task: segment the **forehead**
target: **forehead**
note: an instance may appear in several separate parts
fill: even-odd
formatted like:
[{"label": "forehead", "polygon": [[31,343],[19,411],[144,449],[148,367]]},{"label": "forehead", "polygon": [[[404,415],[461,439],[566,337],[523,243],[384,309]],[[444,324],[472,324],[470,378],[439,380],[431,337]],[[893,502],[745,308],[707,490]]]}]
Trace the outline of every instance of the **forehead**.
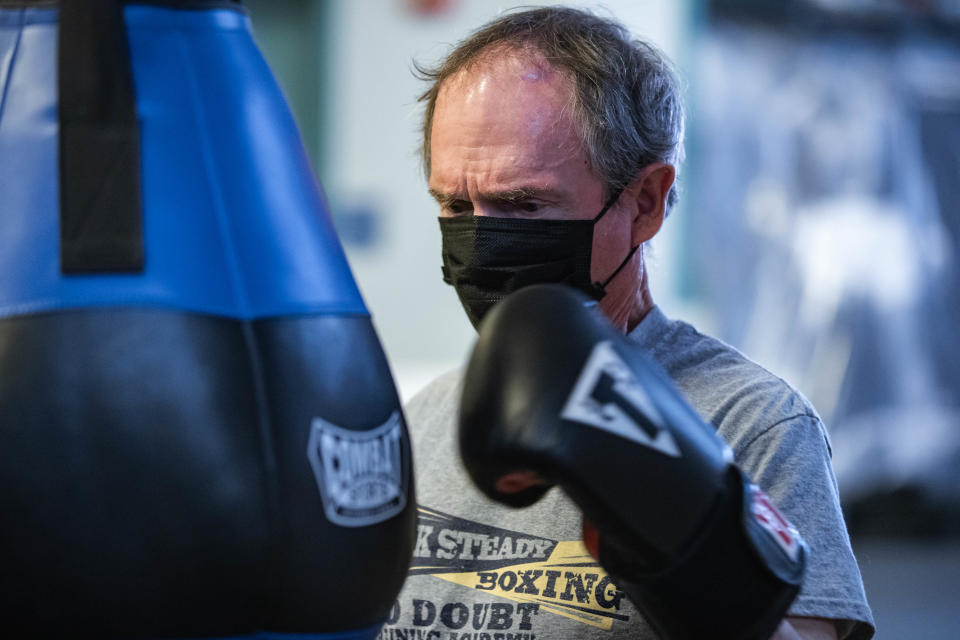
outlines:
[{"label": "forehead", "polygon": [[481,58],[444,81],[439,90],[433,118],[431,135],[432,151],[461,147],[471,143],[492,145],[514,140],[533,153],[561,149],[567,153],[577,151],[580,147],[571,116],[571,84],[566,75],[549,64],[539,53],[500,49],[483,54]]}]

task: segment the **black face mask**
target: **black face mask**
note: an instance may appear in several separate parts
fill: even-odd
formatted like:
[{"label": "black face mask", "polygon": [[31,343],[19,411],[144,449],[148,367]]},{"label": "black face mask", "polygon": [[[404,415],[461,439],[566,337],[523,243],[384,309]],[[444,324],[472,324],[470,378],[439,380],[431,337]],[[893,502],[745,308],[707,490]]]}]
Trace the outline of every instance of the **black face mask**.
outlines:
[{"label": "black face mask", "polygon": [[605,294],[605,287],[624,267],[639,247],[633,247],[615,271],[602,283],[591,281],[590,271],[594,226],[621,195],[618,191],[592,220],[564,220],[508,218],[481,216],[439,218],[442,238],[443,279],[454,287],[471,322],[475,328],[489,309],[508,294],[528,285],[547,283],[564,283],[579,289],[599,301]]}]

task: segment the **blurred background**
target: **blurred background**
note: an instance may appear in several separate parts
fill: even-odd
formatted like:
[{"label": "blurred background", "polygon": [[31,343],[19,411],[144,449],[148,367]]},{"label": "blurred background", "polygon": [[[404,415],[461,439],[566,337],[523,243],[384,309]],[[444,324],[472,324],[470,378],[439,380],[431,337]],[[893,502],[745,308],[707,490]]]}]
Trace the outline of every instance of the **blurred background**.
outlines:
[{"label": "blurred background", "polygon": [[[960,0],[609,0],[603,3],[571,2],[617,18],[636,34],[654,42],[674,61],[685,87],[688,107],[687,161],[680,174],[681,201],[652,245],[651,275],[654,298],[666,312],[726,340],[800,389],[814,402],[830,429],[842,500],[881,638],[960,639],[960,339],[960,79]],[[426,88],[412,75],[413,62],[434,63],[467,33],[512,4],[481,0],[247,0],[257,38],[294,111],[364,298],[368,304],[405,400],[435,376],[462,364],[475,338],[452,289],[441,283],[438,208],[428,195],[418,156],[421,110],[416,98]]]}]

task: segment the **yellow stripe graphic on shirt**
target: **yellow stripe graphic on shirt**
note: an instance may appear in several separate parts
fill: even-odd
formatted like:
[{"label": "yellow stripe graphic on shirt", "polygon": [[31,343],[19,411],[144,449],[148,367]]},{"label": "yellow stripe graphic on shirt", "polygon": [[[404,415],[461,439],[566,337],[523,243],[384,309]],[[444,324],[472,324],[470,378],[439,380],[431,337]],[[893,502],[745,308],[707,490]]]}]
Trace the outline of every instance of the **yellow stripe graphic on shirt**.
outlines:
[{"label": "yellow stripe graphic on shirt", "polygon": [[626,621],[630,617],[620,610],[624,597],[580,540],[560,541],[480,523],[421,506],[418,510],[418,532],[410,570],[411,575],[428,575],[487,594],[522,603],[537,603],[540,612],[548,612],[601,629],[610,630],[615,620]]}]

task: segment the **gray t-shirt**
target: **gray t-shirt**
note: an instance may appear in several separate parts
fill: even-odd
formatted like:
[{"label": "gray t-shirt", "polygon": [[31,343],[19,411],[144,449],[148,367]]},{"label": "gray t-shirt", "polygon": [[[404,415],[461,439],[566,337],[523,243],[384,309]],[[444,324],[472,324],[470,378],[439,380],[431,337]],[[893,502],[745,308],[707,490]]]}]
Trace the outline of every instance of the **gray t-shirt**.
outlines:
[{"label": "gray t-shirt", "polygon": [[[534,506],[516,511],[487,499],[473,485],[459,461],[455,429],[462,371],[439,377],[411,400],[405,411],[413,440],[419,510],[418,533],[410,574],[379,639],[384,640],[505,640],[654,639],[656,635],[581,544],[581,513],[562,491],[555,489]],[[848,621],[840,625],[841,638],[866,639],[873,635],[873,621],[839,506],[837,488],[830,461],[830,444],[823,424],[807,400],[787,384],[724,343],[699,333],[691,325],[669,319],[655,307],[628,337],[661,365],[702,418],[715,426],[734,451],[735,460],[798,528],[811,550],[803,588],[789,613]]]}]

